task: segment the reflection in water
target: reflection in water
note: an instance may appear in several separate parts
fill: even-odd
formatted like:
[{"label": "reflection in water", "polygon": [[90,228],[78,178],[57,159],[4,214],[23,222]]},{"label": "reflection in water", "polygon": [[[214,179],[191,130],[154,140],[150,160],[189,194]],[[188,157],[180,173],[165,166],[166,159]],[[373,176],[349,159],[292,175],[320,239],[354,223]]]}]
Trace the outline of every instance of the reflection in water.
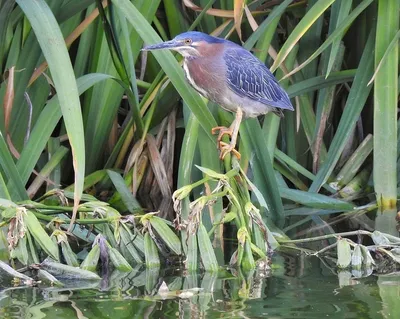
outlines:
[{"label": "reflection in water", "polygon": [[[353,278],[350,274],[340,273],[341,279],[316,258],[310,257],[293,259],[277,257],[274,264],[279,266],[269,275],[257,273],[243,274],[239,273],[199,274],[184,274],[177,269],[143,271],[137,268],[129,274],[114,272],[110,277],[99,284],[76,282],[67,282],[63,289],[49,288],[26,288],[4,289],[0,292],[0,318],[81,318],[220,318],[381,318],[400,318],[400,306],[398,300],[400,292],[400,276],[372,276],[365,278]],[[163,281],[169,287],[165,291]]]}]

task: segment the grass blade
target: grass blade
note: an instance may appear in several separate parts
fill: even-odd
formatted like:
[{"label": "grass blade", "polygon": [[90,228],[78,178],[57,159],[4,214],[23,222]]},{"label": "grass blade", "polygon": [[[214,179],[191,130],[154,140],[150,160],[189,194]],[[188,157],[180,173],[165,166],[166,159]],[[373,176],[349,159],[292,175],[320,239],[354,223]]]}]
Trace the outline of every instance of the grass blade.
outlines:
[{"label": "grass blade", "polygon": [[[186,82],[184,78],[183,72],[171,52],[154,51],[153,54],[164,71],[168,76],[178,92],[198,119],[201,125],[204,129],[209,137],[214,141],[215,139],[211,134],[211,129],[216,126],[216,122],[212,115],[199,95]],[[115,0],[114,2],[125,15],[128,20],[146,43],[157,43],[162,41],[161,39],[152,28],[150,24],[146,21],[134,5],[127,0]]]},{"label": "grass blade", "polygon": [[151,225],[157,232],[162,239],[166,244],[175,254],[180,255],[181,255],[181,243],[178,237],[177,236],[166,223],[163,219],[156,216],[154,216],[149,220]]},{"label": "grass blade", "polygon": [[197,237],[200,254],[203,265],[205,270],[213,272],[218,270],[218,263],[210,240],[208,236],[207,230],[203,224],[200,224],[198,229],[197,232]]},{"label": "grass blade", "polygon": [[335,0],[320,0],[312,7],[300,21],[290,35],[280,50],[274,63],[271,67],[271,72],[274,72],[286,58],[295,45],[313,24]]},{"label": "grass blade", "polygon": [[326,49],[328,48],[331,43],[340,37],[343,33],[362,12],[375,0],[365,0],[357,6],[342,22],[342,23],[325,41],[309,58],[300,65],[290,72],[284,78],[288,77],[293,74],[297,72],[303,68],[313,60]]},{"label": "grass blade", "polygon": [[83,123],[77,85],[72,66],[62,33],[56,20],[50,9],[44,0],[40,0],[32,2],[28,1],[17,0],[18,4],[24,12],[31,24],[50,69],[52,77],[58,96],[73,155],[73,162],[75,171],[74,212],[71,223],[75,217],[77,208],[83,191],[83,186],[85,171],[85,152]]},{"label": "grass blade", "polygon": [[[395,208],[397,201],[397,169],[396,165],[397,159],[397,137],[398,73],[398,45],[388,54],[376,76],[374,88],[374,183],[378,204],[384,208]],[[378,67],[380,61],[384,55],[386,50],[399,28],[399,1],[391,1],[379,0],[378,5],[378,16],[375,49],[375,66]]]},{"label": "grass blade", "polygon": [[[8,188],[10,191],[12,197],[11,198],[17,201],[27,199],[29,198],[25,190],[24,184],[16,167],[12,157],[7,146],[7,144],[0,130],[0,165],[5,173],[9,179],[9,183]],[[13,195],[12,191],[16,192]]]},{"label": "grass blade", "polygon": [[126,185],[124,180],[120,174],[114,171],[108,170],[107,171],[108,175],[113,183],[118,192],[121,196],[121,198],[129,212],[134,213],[142,210],[142,208]]},{"label": "grass blade", "polygon": [[145,259],[146,267],[149,268],[156,268],[160,267],[160,261],[156,245],[155,244],[149,233],[148,232],[144,235],[144,239]]},{"label": "grass blade", "polygon": [[350,133],[354,128],[367,99],[371,88],[367,86],[367,84],[373,72],[373,51],[375,30],[374,29],[370,31],[370,35],[358,67],[350,93],[347,100],[346,105],[335,135],[332,141],[325,161],[322,165],[316,177],[309,190],[311,192],[317,192],[320,188],[327,180],[336,165],[349,137]]},{"label": "grass blade", "polygon": [[[46,106],[42,111],[31,133],[30,137],[21,154],[17,164],[17,168],[24,183],[27,182],[41,154],[45,147],[48,140],[62,115],[58,102],[57,96],[54,96],[47,104]],[[103,74],[88,74],[83,76],[77,80],[78,88],[80,95],[94,85],[104,80],[112,78],[111,76]]]},{"label": "grass blade", "polygon": [[59,259],[58,247],[51,239],[45,231],[35,215],[30,211],[26,211],[26,215],[24,216],[24,220],[29,231],[35,240],[46,253],[55,260]]},{"label": "grass blade", "polygon": [[315,208],[328,209],[336,210],[340,209],[345,211],[346,210],[353,210],[355,206],[351,203],[340,200],[323,195],[315,193],[311,193],[287,188],[280,187],[279,190],[282,197],[301,204],[307,206]]},{"label": "grass blade", "polygon": [[[338,11],[338,15],[336,23],[336,27],[339,27],[340,24],[349,13],[350,10],[352,6],[352,0],[341,0],[340,5],[340,7]],[[337,54],[338,54],[341,42],[340,38],[339,38],[333,42],[328,63],[326,74],[326,77],[328,77],[337,58]]]},{"label": "grass blade", "polygon": [[[262,194],[268,205],[270,216],[275,223],[283,217],[283,208],[274,171],[264,135],[258,122],[249,118],[243,124],[240,130],[241,136],[244,141],[244,145],[254,151],[255,156],[251,165],[254,171],[254,176],[255,178],[254,183]],[[248,151],[249,155],[251,153],[249,149]]]}]

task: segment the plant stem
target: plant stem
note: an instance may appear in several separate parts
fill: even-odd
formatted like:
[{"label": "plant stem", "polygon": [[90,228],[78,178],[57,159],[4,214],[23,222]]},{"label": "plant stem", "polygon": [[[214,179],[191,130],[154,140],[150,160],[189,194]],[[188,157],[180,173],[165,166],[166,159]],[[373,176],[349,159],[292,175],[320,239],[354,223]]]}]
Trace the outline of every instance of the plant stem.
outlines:
[{"label": "plant stem", "polygon": [[283,240],[279,242],[284,243],[303,243],[310,242],[332,238],[335,238],[339,236],[344,237],[348,236],[361,235],[366,235],[371,236],[372,234],[371,232],[363,230],[357,230],[359,231],[354,231],[346,232],[331,234],[309,238],[300,239],[294,240]]}]

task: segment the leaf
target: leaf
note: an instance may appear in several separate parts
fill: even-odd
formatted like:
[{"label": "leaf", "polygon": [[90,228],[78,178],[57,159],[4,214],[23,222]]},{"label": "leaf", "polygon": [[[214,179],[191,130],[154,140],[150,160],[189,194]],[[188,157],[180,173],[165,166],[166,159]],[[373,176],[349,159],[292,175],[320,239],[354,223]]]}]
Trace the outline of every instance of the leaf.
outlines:
[{"label": "leaf", "polygon": [[375,245],[382,245],[382,246],[386,245],[390,245],[391,243],[391,241],[387,238],[385,234],[378,231],[374,231],[371,236],[372,240],[374,241]]},{"label": "leaf", "polygon": [[27,227],[30,233],[42,249],[51,257],[56,260],[60,259],[59,258],[58,248],[56,244],[52,241],[48,234],[45,231],[35,215],[31,211],[27,210],[24,216],[24,220]]},{"label": "leaf", "polygon": [[370,269],[374,264],[375,266],[375,262],[371,255],[371,254],[367,247],[361,245],[361,249],[363,257],[363,266],[365,266],[365,268]]},{"label": "leaf", "polygon": [[[21,153],[17,164],[17,168],[24,184],[26,183],[31,175],[34,168],[48,141],[58,122],[59,122],[62,115],[57,95],[48,102],[40,114],[32,131],[29,139],[27,143],[24,147]],[[88,74],[81,77],[77,80],[79,94],[83,93],[95,84],[108,79],[112,79],[110,75],[94,73],[96,74]]]},{"label": "leaf", "polygon": [[134,213],[138,211],[142,211],[142,209],[140,205],[132,193],[128,188],[125,183],[125,181],[120,174],[116,172],[111,170],[107,170],[107,172],[110,178],[118,192],[121,196],[121,198],[129,212],[133,214]]},{"label": "leaf", "polygon": [[120,271],[128,272],[133,270],[133,269],[129,264],[126,259],[122,256],[120,252],[114,248],[110,246],[108,247],[110,259],[115,268]]},{"label": "leaf", "polygon": [[56,277],[61,278],[70,279],[89,280],[97,280],[95,281],[102,279],[98,275],[90,271],[84,270],[78,267],[74,267],[56,262],[48,258],[40,264],[40,268],[47,271]]},{"label": "leaf", "polygon": [[80,267],[82,269],[90,271],[95,272],[96,269],[99,261],[100,253],[100,248],[98,244],[95,244],[85,258],[81,264]]},{"label": "leaf", "polygon": [[[398,91],[398,71],[399,63],[398,46],[396,41],[395,49],[389,52],[382,65],[376,75],[376,79],[374,83],[374,112],[373,116],[374,128],[373,174],[374,188],[378,204],[381,208],[396,208],[397,202],[397,143]],[[376,37],[375,48],[375,67],[384,57],[388,46],[393,38],[397,36],[396,32],[399,28],[399,1],[385,1],[379,0],[378,5]]]},{"label": "leaf", "polygon": [[350,92],[335,135],[331,143],[326,159],[318,172],[315,179],[309,189],[310,192],[317,192],[326,181],[333,171],[348,140],[351,132],[354,128],[369,95],[371,89],[366,85],[373,71],[373,49],[375,32],[371,29],[370,34],[358,67]]},{"label": "leaf", "polygon": [[146,267],[149,268],[156,268],[160,267],[160,261],[156,245],[155,244],[149,233],[147,232],[144,236],[144,244],[146,263]]},{"label": "leaf", "polygon": [[[338,10],[338,14],[336,22],[336,27],[335,29],[340,26],[346,16],[348,16],[350,10],[352,6],[352,0],[341,0],[340,3],[340,7]],[[341,42],[339,38],[333,42],[331,50],[328,64],[326,74],[326,78],[330,75],[331,71],[336,59],[340,46]]]},{"label": "leaf", "polygon": [[[169,78],[176,89],[193,113],[197,118],[207,134],[214,142],[216,140],[211,134],[211,129],[216,126],[216,122],[200,96],[188,85],[184,78],[183,72],[170,51],[154,51],[152,53],[162,68]],[[158,43],[162,41],[161,39],[131,2],[127,0],[115,0],[113,3],[118,6],[128,20],[146,43]]]},{"label": "leaf", "polygon": [[278,188],[282,197],[309,207],[325,209],[340,209],[344,211],[348,210],[352,210],[356,207],[354,204],[347,202],[334,198],[329,197],[324,195],[297,190],[281,187]]},{"label": "leaf", "polygon": [[19,239],[18,242],[17,246],[13,248],[10,252],[10,257],[14,259],[18,259],[23,265],[27,265],[28,263],[28,259],[29,257],[27,247],[27,241],[26,234],[24,237]]},{"label": "leaf", "polygon": [[226,176],[223,174],[215,172],[215,171],[208,168],[203,167],[196,165],[195,166],[206,175],[216,180],[226,180]]},{"label": "leaf", "polygon": [[254,183],[264,199],[268,208],[271,219],[275,222],[283,218],[283,207],[281,198],[278,190],[278,186],[265,138],[262,131],[259,122],[253,119],[247,119],[244,123],[240,130],[241,137],[243,140],[243,145],[248,148],[247,152],[250,154],[254,150],[254,157],[251,163],[254,175]]},{"label": "leaf", "polygon": [[[62,33],[56,20],[50,9],[44,0],[38,0],[33,2],[27,1],[17,0],[18,4],[27,16],[49,66],[60,104],[64,121],[72,150],[75,173],[74,208],[74,216],[76,212],[83,190],[83,186],[85,171],[85,152],[83,123],[79,96],[75,76]],[[72,218],[71,223],[72,224],[74,218]]]},{"label": "leaf", "polygon": [[309,58],[300,65],[284,76],[281,80],[282,80],[290,76],[299,71],[307,65],[326,49],[327,49],[332,42],[341,36],[344,30],[349,27],[354,20],[375,0],[365,0],[356,7],[346,19],[343,20],[341,24],[325,41]]},{"label": "leaf", "polygon": [[8,148],[5,139],[4,140],[1,130],[0,132],[0,166],[7,176],[9,180],[10,185],[8,186],[8,190],[11,194],[11,198],[16,201],[29,199],[29,198],[25,190],[24,183],[22,182],[21,177],[15,165],[14,161]]},{"label": "leaf", "polygon": [[383,64],[391,52],[395,49],[398,44],[398,41],[400,37],[400,31],[399,29],[390,43],[381,59],[375,69],[375,71],[371,79],[368,83],[368,85],[372,84],[372,83],[375,79],[375,78]]},{"label": "leaf", "polygon": [[175,254],[180,255],[182,254],[181,247],[181,243],[178,237],[177,236],[166,223],[163,219],[156,216],[154,216],[149,219],[151,225],[157,232],[160,237],[166,244]]},{"label": "leaf", "polygon": [[245,2],[244,0],[234,0],[234,22],[235,28],[238,34],[240,40],[242,40],[241,24],[242,22],[244,8]]},{"label": "leaf", "polygon": [[53,287],[53,286],[58,287],[62,287],[65,285],[62,283],[52,275],[48,272],[42,269],[39,269],[37,273],[38,279],[43,283],[45,283]]},{"label": "leaf", "polygon": [[271,67],[271,72],[275,71],[285,59],[289,54],[290,52],[300,39],[307,31],[319,17],[335,0],[320,0],[314,4],[296,26],[294,30],[291,33],[279,52],[276,59],[274,63]]},{"label": "leaf", "polygon": [[[131,234],[130,230],[123,226],[121,226],[120,229],[121,242],[120,245],[123,245],[127,251],[133,258],[137,263],[143,263],[142,257],[140,255],[136,249],[138,238],[140,238],[139,235],[135,236]],[[144,246],[140,251],[144,252]],[[126,254],[124,255],[128,258]]]},{"label": "leaf", "polygon": [[361,247],[360,246],[362,245],[356,245],[354,248],[354,250],[351,259],[351,265],[352,269],[360,270],[362,267],[364,258]]},{"label": "leaf", "polygon": [[62,241],[61,242],[61,246],[63,255],[65,260],[67,264],[74,267],[78,267],[79,265],[76,255],[72,250],[68,242]]},{"label": "leaf", "polygon": [[339,239],[337,242],[337,251],[338,257],[337,264],[338,268],[343,269],[345,269],[349,267],[351,263],[352,259],[352,254],[351,250],[350,245],[346,239]]},{"label": "leaf", "polygon": [[266,19],[260,24],[255,32],[252,32],[250,36],[246,42],[243,47],[249,50],[253,48],[257,41],[262,37],[263,37],[267,29],[274,20],[279,17],[284,13],[286,9],[293,1],[294,0],[285,0],[285,1],[274,7],[274,8],[270,13]]},{"label": "leaf", "polygon": [[206,229],[202,223],[201,223],[197,231],[197,237],[198,245],[202,262],[205,270],[213,272],[218,270],[218,264],[213,247],[212,246],[211,242]]},{"label": "leaf", "polygon": [[235,219],[236,217],[237,219],[237,214],[234,212],[228,212],[228,214],[227,212],[219,223],[215,223],[217,226],[220,223],[228,223]]},{"label": "leaf", "polygon": [[19,278],[28,282],[32,282],[33,284],[34,280],[33,279],[15,270],[7,264],[4,262],[0,260],[0,268],[14,278]]}]

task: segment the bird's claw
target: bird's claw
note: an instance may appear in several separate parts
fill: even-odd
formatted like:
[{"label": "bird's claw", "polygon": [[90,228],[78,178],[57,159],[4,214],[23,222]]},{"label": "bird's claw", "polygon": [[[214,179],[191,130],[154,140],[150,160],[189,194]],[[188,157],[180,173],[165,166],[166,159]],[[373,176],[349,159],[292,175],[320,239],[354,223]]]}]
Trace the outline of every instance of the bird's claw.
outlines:
[{"label": "bird's claw", "polygon": [[220,159],[223,160],[226,155],[231,152],[240,160],[241,156],[241,154],[235,149],[235,145],[231,143],[230,144],[220,141],[219,144],[219,148],[221,152],[220,155]]},{"label": "bird's claw", "polygon": [[225,134],[229,135],[229,137],[231,137],[233,133],[233,132],[232,128],[228,128],[223,126],[218,126],[213,128],[212,129],[211,131],[214,136],[219,130],[219,132],[217,140],[219,144],[220,143],[222,139]]}]

